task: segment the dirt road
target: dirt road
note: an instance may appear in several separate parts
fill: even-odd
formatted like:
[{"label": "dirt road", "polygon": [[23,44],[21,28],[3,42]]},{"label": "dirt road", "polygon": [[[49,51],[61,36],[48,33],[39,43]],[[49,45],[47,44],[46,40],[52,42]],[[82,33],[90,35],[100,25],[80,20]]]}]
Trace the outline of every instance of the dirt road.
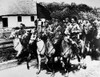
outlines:
[{"label": "dirt road", "polygon": [[[0,73],[0,77],[51,77],[51,74],[47,74],[46,71],[47,70],[42,70],[42,72],[38,75],[36,74],[37,70],[36,66],[35,68],[34,66],[35,65],[29,64],[32,65],[30,69],[28,71],[25,64],[19,65],[18,67],[15,62],[14,64],[10,65],[12,64],[7,64],[14,67],[7,69],[1,70]],[[56,72],[54,76],[55,77],[100,77],[100,61],[92,60],[91,59],[88,55],[85,60],[85,62],[87,66],[87,68],[86,69],[82,69],[82,68],[79,70],[72,72],[74,71],[69,72],[69,74],[63,75],[59,72]],[[77,63],[77,61],[75,62],[75,61],[71,63]],[[34,62],[32,63],[34,64]],[[16,66],[15,66],[14,65],[16,65]]]}]

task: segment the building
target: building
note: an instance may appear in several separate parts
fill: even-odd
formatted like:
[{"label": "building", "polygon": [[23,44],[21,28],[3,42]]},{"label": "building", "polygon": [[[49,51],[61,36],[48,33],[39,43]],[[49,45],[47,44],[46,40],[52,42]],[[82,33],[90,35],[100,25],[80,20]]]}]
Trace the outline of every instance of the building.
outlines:
[{"label": "building", "polygon": [[32,0],[0,0],[0,28],[7,28],[18,27],[20,23],[22,23],[26,25],[27,27],[34,26],[36,26],[34,24],[34,20],[38,19],[37,18],[36,2]]}]

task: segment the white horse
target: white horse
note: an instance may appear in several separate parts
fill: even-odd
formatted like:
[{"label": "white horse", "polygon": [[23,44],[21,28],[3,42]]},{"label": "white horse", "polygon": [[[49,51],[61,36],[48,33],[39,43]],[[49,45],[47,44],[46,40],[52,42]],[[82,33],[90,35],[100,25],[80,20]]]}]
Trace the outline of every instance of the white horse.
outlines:
[{"label": "white horse", "polygon": [[[51,39],[47,39],[47,42],[46,43],[40,38],[33,34],[32,34],[29,42],[31,45],[32,41],[33,43],[35,39],[37,41],[36,46],[37,44],[37,52],[38,66],[38,70],[37,74],[39,74],[41,71],[41,65],[43,60],[45,60],[45,64],[47,64],[48,60],[47,56],[48,57],[51,58],[52,56],[55,52],[55,50],[50,40]],[[37,37],[37,38],[36,39],[36,37]]]},{"label": "white horse", "polygon": [[34,30],[33,32],[30,39],[29,44],[32,44],[34,41],[35,39],[37,41],[36,46],[37,44],[37,52],[36,50],[37,54],[38,64],[38,70],[37,74],[39,74],[41,70],[41,65],[42,57],[45,53],[45,49],[46,51],[45,46],[45,45],[44,41],[39,38],[37,38],[37,34],[35,33],[34,35]]},{"label": "white horse", "polygon": [[23,48],[22,44],[21,43],[19,37],[21,37],[16,34],[18,32],[16,31],[15,31],[11,33],[9,37],[11,39],[13,39],[13,44],[14,48],[17,52],[16,58],[17,57],[20,55],[20,54]]}]

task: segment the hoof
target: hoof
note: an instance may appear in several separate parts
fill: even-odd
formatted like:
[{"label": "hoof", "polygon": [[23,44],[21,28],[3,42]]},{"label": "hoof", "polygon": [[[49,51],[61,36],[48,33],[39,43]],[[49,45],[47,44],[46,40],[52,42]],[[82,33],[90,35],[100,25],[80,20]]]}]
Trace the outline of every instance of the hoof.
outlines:
[{"label": "hoof", "polygon": [[41,73],[40,72],[40,70],[35,73],[37,74]]},{"label": "hoof", "polygon": [[27,67],[28,71],[30,68],[28,65]]},{"label": "hoof", "polygon": [[68,71],[64,76],[64,77],[68,77],[69,73],[68,75]]},{"label": "hoof", "polygon": [[88,67],[85,65],[81,68],[86,69]]},{"label": "hoof", "polygon": [[52,73],[50,77],[54,77],[55,75],[55,73]]},{"label": "hoof", "polygon": [[23,63],[21,62],[16,63],[19,65],[20,65]]},{"label": "hoof", "polygon": [[77,69],[79,70],[81,67],[81,65],[78,65]]},{"label": "hoof", "polygon": [[46,74],[51,74],[53,72],[48,72],[47,70]]},{"label": "hoof", "polygon": [[18,59],[18,57],[15,57],[15,59]]}]

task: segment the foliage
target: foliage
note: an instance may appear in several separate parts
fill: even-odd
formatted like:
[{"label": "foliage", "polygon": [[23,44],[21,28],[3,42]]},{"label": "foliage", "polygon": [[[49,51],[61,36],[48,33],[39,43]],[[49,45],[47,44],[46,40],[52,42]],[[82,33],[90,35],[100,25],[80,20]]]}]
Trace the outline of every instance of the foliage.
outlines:
[{"label": "foliage", "polygon": [[90,18],[90,20],[92,16],[93,17],[95,18],[96,14],[97,14],[95,10],[91,7],[85,4],[80,4],[78,5],[75,3],[68,4],[63,2],[61,3],[54,2],[52,3],[47,3],[41,2],[41,4],[45,7],[51,12],[51,16],[52,18],[56,18],[61,20],[66,18],[67,17],[71,17],[76,16],[78,18],[82,18],[81,14],[82,12],[82,15],[86,15],[87,13],[87,16],[90,16],[86,18]]},{"label": "foliage", "polygon": [[90,21],[97,19],[97,16],[94,14],[90,12],[80,12],[79,15],[81,19],[86,19]]}]

